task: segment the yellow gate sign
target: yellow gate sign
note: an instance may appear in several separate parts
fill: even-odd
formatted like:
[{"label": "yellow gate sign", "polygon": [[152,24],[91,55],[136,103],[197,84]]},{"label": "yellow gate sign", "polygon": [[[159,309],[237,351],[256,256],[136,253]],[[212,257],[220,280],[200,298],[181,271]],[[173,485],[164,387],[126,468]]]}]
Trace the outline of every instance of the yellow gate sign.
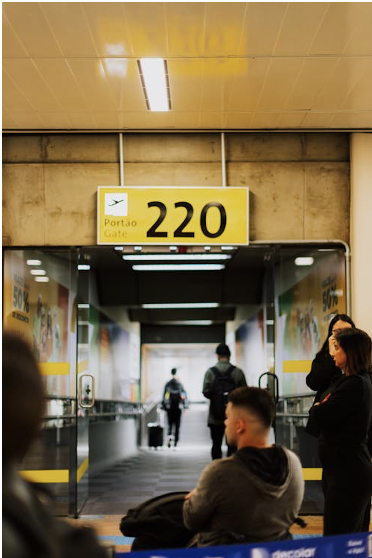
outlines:
[{"label": "yellow gate sign", "polygon": [[97,209],[98,213],[97,234],[97,244],[140,244],[211,245],[247,245],[249,225],[248,210],[248,189],[236,187],[215,188],[191,187],[108,187],[100,186],[98,190],[98,198]]}]

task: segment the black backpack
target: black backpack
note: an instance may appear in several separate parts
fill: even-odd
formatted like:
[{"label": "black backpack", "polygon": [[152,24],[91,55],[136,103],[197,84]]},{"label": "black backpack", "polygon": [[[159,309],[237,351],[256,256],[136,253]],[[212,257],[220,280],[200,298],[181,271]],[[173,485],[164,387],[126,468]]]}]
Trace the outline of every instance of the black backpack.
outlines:
[{"label": "black backpack", "polygon": [[225,411],[229,393],[237,387],[232,377],[232,372],[235,368],[235,365],[231,365],[223,375],[217,367],[211,368],[215,376],[213,387],[213,394],[211,398],[211,411],[214,418],[218,420],[225,420]]},{"label": "black backpack", "polygon": [[136,537],[132,544],[131,550],[143,550],[173,548],[179,548],[186,547],[195,534],[184,526],[182,510],[185,496],[188,492],[172,492],[151,499],[146,501],[137,507],[128,510],[127,515],[122,518],[120,524],[120,530],[125,536]]},{"label": "black backpack", "polygon": [[181,394],[182,396],[181,386],[179,382],[171,380],[167,386],[165,397],[163,404],[164,409],[174,411],[179,409],[179,406],[182,400]]}]

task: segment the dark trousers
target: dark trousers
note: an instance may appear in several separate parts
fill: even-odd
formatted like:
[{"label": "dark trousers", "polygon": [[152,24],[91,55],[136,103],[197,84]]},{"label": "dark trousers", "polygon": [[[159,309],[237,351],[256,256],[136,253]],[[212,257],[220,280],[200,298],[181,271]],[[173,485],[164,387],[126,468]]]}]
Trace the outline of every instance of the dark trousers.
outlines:
[{"label": "dark trousers", "polygon": [[[222,445],[225,429],[224,424],[219,424],[217,425],[213,424],[209,425],[212,442],[212,448],[211,450],[212,460],[222,458]],[[227,456],[231,455],[238,449],[234,446],[229,446],[228,444]]]},{"label": "dark trousers", "polygon": [[[342,465],[336,468],[332,467],[330,468],[323,463],[322,487],[325,498],[324,511],[324,535],[335,535],[369,531],[370,512],[372,484],[370,458],[364,459],[363,451],[360,456],[354,448],[350,448],[350,451],[354,451],[355,458],[354,463],[345,463],[345,471],[342,471]],[[363,461],[366,463],[363,467]]]},{"label": "dark trousers", "polygon": [[181,409],[174,409],[176,410],[169,409],[171,410],[167,410],[168,428],[168,436],[172,435],[174,429],[175,443],[176,445],[180,437],[179,436],[181,419],[181,415],[182,413]]}]

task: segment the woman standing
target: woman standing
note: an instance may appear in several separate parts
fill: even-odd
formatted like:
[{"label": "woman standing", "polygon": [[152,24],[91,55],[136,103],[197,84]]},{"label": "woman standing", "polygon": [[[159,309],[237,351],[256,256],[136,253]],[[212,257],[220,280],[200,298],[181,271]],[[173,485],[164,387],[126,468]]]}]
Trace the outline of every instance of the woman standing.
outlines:
[{"label": "woman standing", "polygon": [[372,470],[371,457],[367,446],[368,434],[372,421],[371,338],[364,332],[355,328],[347,328],[334,332],[332,355],[335,365],[342,371],[342,375],[334,381],[322,396],[320,402],[316,402],[310,410],[310,418],[319,431],[319,455],[323,469],[322,483],[325,498],[324,517],[324,535],[332,535],[368,531],[367,519],[372,491]]}]

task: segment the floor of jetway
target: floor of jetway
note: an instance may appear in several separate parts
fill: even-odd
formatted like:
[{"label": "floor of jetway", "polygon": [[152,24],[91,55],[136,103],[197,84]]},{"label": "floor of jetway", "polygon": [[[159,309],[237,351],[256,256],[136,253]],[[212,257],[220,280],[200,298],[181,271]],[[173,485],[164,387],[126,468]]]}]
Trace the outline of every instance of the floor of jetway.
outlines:
[{"label": "floor of jetway", "polygon": [[167,448],[167,429],[165,424],[164,433],[164,445],[156,449],[145,447],[141,447],[136,455],[120,462],[99,474],[89,479],[89,497],[82,511],[84,515],[94,515],[125,514],[127,510],[138,505],[146,500],[168,492],[179,491],[189,491],[195,487],[204,467],[211,462],[209,431],[207,424],[207,417],[208,407],[204,404],[193,404],[183,413],[181,421],[180,438],[177,448]]}]

